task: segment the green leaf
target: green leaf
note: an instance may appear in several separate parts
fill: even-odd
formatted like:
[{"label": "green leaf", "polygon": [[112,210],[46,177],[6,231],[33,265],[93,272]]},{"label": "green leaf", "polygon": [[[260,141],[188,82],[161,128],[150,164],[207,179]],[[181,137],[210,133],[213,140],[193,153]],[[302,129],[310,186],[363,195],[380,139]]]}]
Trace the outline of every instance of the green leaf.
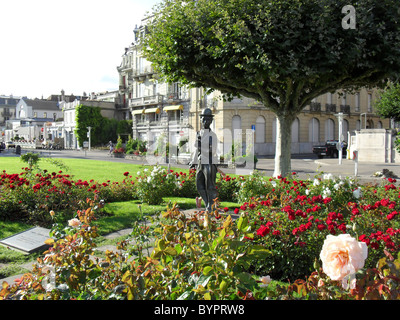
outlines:
[{"label": "green leaf", "polygon": [[212,275],[207,276],[203,275],[201,275],[198,279],[196,285],[196,287],[203,286],[201,287],[206,287],[208,283],[212,277]]},{"label": "green leaf", "polygon": [[247,231],[248,223],[248,218],[246,217],[241,216],[238,220],[237,225],[237,226],[240,231],[245,232]]},{"label": "green leaf", "polygon": [[222,280],[219,287],[222,293],[226,293],[225,292],[228,287],[228,283],[224,280]]},{"label": "green leaf", "polygon": [[191,291],[187,291],[185,292],[180,296],[176,299],[179,300],[186,300],[186,299],[190,300],[190,297],[193,293]]},{"label": "green leaf", "polygon": [[257,259],[264,259],[268,257],[271,253],[271,251],[267,249],[263,246],[259,245],[252,245],[254,246],[250,246],[247,251],[247,255]]},{"label": "green leaf", "polygon": [[164,253],[172,256],[176,256],[177,255],[177,251],[173,248],[172,247],[168,247],[164,249]]},{"label": "green leaf", "polygon": [[166,244],[165,240],[161,239],[159,240],[158,240],[157,244],[157,248],[162,251],[165,249],[166,245]]},{"label": "green leaf", "polygon": [[210,266],[206,266],[203,270],[203,274],[207,276],[213,271],[213,268]]}]

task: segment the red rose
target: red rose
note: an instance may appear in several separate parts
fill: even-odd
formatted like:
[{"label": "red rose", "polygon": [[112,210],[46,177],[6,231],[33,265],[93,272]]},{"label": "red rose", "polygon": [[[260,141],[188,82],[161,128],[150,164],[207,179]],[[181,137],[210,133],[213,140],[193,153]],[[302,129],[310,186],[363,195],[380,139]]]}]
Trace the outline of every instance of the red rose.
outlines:
[{"label": "red rose", "polygon": [[264,237],[265,236],[270,232],[270,230],[266,225],[262,225],[257,231],[257,235]]}]

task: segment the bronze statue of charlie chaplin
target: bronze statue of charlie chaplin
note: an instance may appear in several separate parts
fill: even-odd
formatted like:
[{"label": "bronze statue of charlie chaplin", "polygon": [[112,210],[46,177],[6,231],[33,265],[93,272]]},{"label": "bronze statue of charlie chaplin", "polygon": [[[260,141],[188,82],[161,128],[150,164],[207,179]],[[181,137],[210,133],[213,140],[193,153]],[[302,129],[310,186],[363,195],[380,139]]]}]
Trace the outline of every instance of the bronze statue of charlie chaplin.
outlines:
[{"label": "bronze statue of charlie chaplin", "polygon": [[217,172],[221,172],[223,174],[218,168],[217,146],[218,142],[216,134],[209,128],[213,120],[213,115],[211,109],[205,108],[200,116],[201,120],[202,128],[197,134],[195,145],[195,152],[191,163],[189,164],[191,168],[195,167],[197,164],[196,179],[196,186],[199,193],[205,204],[205,208],[208,212],[212,212],[212,206],[218,195],[216,185],[216,178]]}]

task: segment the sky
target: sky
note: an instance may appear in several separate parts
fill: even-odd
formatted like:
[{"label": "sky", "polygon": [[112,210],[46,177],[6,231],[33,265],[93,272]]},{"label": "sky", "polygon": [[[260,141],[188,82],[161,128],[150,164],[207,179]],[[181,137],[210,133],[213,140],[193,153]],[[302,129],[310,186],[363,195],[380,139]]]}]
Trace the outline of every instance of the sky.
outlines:
[{"label": "sky", "polygon": [[60,94],[63,89],[67,95],[73,94],[79,96],[84,93],[118,90],[119,80],[117,69],[121,62],[124,51],[133,41],[133,30],[145,16],[160,0],[0,0],[0,17],[0,95],[26,96],[31,99],[38,98],[46,98],[53,94]]}]

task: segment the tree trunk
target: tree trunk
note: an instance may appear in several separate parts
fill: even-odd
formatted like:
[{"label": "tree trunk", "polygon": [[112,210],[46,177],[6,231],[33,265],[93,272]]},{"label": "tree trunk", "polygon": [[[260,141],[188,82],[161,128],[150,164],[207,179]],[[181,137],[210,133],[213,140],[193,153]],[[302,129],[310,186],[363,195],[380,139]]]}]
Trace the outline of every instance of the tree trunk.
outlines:
[{"label": "tree trunk", "polygon": [[280,176],[284,177],[291,174],[291,136],[292,124],[295,118],[295,115],[289,114],[283,114],[277,115],[276,132],[276,143],[275,162],[274,177]]}]

